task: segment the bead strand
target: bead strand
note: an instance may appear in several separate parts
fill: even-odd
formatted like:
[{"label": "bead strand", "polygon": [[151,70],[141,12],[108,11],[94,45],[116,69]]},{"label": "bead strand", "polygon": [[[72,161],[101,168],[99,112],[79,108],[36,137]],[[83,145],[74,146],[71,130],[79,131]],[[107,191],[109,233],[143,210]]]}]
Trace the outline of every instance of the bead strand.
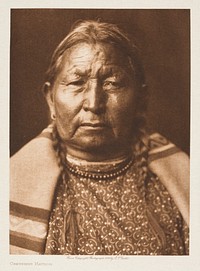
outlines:
[{"label": "bead strand", "polygon": [[85,171],[77,167],[78,166],[74,167],[71,165],[67,164],[67,169],[73,174],[77,176],[99,180],[100,179],[106,180],[107,179],[111,179],[119,176],[123,173],[131,166],[133,162],[133,158],[129,159],[126,164],[121,168],[115,171],[105,172],[91,172]]}]

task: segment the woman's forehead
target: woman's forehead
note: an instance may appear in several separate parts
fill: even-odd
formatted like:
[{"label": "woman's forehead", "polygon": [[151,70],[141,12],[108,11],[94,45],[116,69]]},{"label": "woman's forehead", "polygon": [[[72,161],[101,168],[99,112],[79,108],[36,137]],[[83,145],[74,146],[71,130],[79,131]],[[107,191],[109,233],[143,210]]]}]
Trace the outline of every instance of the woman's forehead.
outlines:
[{"label": "woman's forehead", "polygon": [[107,44],[94,44],[80,43],[66,50],[63,56],[62,65],[62,70],[65,72],[72,72],[76,70],[82,71],[87,70],[94,70],[111,69],[116,70],[118,66],[121,69],[127,69],[127,64],[130,67],[128,64],[128,60],[127,55],[125,58],[125,54],[115,47],[111,45]]}]

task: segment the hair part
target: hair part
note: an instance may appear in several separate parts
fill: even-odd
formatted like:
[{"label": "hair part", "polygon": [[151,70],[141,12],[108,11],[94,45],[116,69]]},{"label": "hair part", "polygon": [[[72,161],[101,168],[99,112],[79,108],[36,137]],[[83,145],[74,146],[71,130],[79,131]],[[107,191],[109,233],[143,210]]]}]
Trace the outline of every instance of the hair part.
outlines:
[{"label": "hair part", "polygon": [[48,69],[46,75],[46,81],[50,82],[52,86],[61,68],[64,52],[71,47],[81,43],[95,44],[102,43],[109,44],[121,50],[128,57],[130,65],[133,71],[135,79],[139,84],[141,86],[145,84],[145,78],[144,73],[143,66],[140,59],[138,50],[135,45],[131,42],[130,38],[121,31],[117,26],[113,24],[89,20],[84,21],[80,21],[74,25],[72,29],[69,34],[65,37],[57,47],[54,52]]}]

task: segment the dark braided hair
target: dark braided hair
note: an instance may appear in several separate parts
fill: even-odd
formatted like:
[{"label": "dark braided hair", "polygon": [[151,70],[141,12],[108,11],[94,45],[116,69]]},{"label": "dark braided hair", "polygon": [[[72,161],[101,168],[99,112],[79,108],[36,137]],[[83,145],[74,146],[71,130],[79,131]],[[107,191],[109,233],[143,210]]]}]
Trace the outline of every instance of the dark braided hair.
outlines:
[{"label": "dark braided hair", "polygon": [[[63,54],[66,50],[79,43],[95,44],[100,43],[110,44],[124,52],[128,59],[131,68],[130,72],[133,77],[136,84],[136,100],[137,98],[136,107],[136,116],[133,125],[134,133],[133,144],[134,152],[138,165],[141,169],[145,179],[147,172],[147,160],[148,144],[145,144],[143,140],[146,134],[145,128],[146,122],[145,114],[147,106],[147,99],[148,95],[145,80],[144,72],[137,48],[131,41],[131,39],[121,30],[116,25],[95,21],[88,20],[86,21],[80,21],[76,24],[74,26],[70,32],[57,47],[53,55],[48,69],[46,75],[46,82],[49,82],[52,89],[57,76],[62,67]],[[53,132],[53,144],[57,157],[63,181],[66,182],[66,148],[57,130],[55,121]]]},{"label": "dark braided hair", "polygon": [[53,143],[53,147],[55,151],[57,159],[57,162],[60,169],[60,174],[59,179],[63,184],[65,189],[67,189],[67,185],[66,181],[67,179],[66,162],[66,147],[61,138],[57,130],[55,123],[53,123],[52,136]]}]

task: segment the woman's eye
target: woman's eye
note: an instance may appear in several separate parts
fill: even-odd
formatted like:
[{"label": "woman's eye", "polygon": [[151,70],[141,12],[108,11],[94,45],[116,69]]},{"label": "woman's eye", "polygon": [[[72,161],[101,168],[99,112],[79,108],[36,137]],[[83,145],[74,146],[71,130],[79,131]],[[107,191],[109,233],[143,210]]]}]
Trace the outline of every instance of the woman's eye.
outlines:
[{"label": "woman's eye", "polygon": [[73,81],[68,84],[68,85],[77,86],[81,86],[85,83],[84,80],[76,80],[78,81]]},{"label": "woman's eye", "polygon": [[105,90],[113,90],[117,89],[121,86],[120,82],[116,81],[105,81],[103,84],[104,91]]}]

